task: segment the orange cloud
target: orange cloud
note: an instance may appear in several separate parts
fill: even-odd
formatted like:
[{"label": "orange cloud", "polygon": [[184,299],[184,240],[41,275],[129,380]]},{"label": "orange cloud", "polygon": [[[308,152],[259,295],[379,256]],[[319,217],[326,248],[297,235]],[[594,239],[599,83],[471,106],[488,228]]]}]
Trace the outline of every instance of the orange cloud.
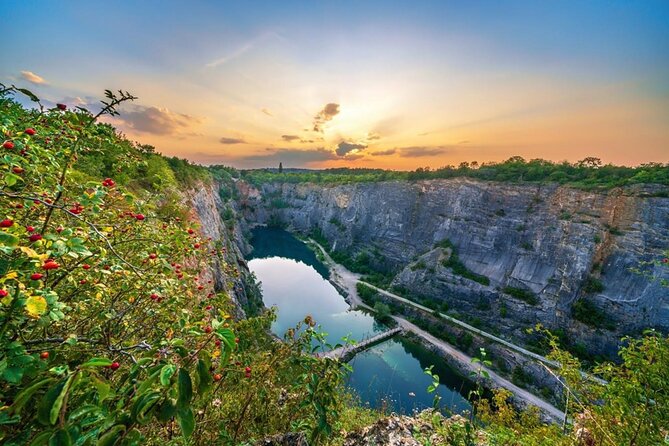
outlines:
[{"label": "orange cloud", "polygon": [[21,71],[21,77],[25,80],[34,84],[40,85],[41,84],[47,84],[46,80],[42,77],[30,71]]}]

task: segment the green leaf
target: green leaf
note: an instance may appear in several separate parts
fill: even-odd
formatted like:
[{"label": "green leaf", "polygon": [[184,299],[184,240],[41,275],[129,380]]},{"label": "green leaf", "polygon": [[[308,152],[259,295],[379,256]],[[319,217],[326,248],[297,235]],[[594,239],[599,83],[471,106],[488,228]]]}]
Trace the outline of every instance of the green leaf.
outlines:
[{"label": "green leaf", "polygon": [[159,378],[159,376],[163,368],[159,368],[153,372],[140,386],[137,391],[137,394],[141,394],[143,393],[151,387]]},{"label": "green leaf", "polygon": [[70,388],[71,384],[73,380],[76,376],[76,374],[71,374],[67,379],[64,387],[58,395],[54,401],[53,405],[50,411],[49,421],[52,425],[56,423],[62,407],[64,399],[66,395]]},{"label": "green leaf", "polygon": [[76,420],[85,416],[95,417],[102,413],[101,408],[93,404],[85,404],[75,409],[68,412],[68,421],[72,422]]},{"label": "green leaf", "polygon": [[24,373],[24,368],[17,366],[10,366],[5,369],[2,373],[2,378],[8,382],[14,384],[20,383],[22,377]]},{"label": "green leaf", "polygon": [[178,410],[177,416],[182,432],[183,436],[186,438],[190,437],[194,430],[195,426],[195,421],[193,413],[190,407],[182,409]]},{"label": "green leaf", "polygon": [[24,88],[16,88],[16,90],[22,93],[27,96],[34,102],[39,102],[39,98],[33,93],[29,90]]},{"label": "green leaf", "polygon": [[136,419],[138,423],[143,424],[149,421],[149,414],[156,406],[157,401],[161,396],[161,392],[153,391],[139,398],[134,405],[132,411],[132,415],[134,419]]},{"label": "green leaf", "polygon": [[157,415],[158,420],[162,422],[167,422],[176,415],[176,406],[173,400],[167,398],[161,405],[159,411]]},{"label": "green leaf", "polygon": [[209,370],[211,366],[203,359],[199,359],[197,366],[197,383],[198,393],[202,395],[208,391],[211,387],[212,382],[213,382],[211,374]]},{"label": "green leaf", "polygon": [[221,364],[227,364],[230,356],[235,346],[235,335],[233,331],[228,328],[217,329],[216,333],[221,340],[223,348],[223,355],[221,355]]},{"label": "green leaf", "polygon": [[23,179],[17,175],[16,175],[12,173],[6,173],[4,177],[4,180],[7,185],[11,187],[11,186],[15,185],[18,181],[23,181]]},{"label": "green leaf", "polygon": [[96,378],[92,378],[92,385],[96,388],[98,395],[98,400],[101,402],[106,399],[109,394],[111,386],[106,382],[100,379]]},{"label": "green leaf", "polygon": [[109,366],[114,362],[106,358],[102,358],[97,357],[93,358],[92,358],[80,366],[81,368],[90,367],[107,367]]},{"label": "green leaf", "polygon": [[56,380],[52,378],[47,378],[34,383],[17,394],[12,405],[10,409],[13,413],[19,413],[23,407],[30,399],[33,394],[39,389],[45,385]]},{"label": "green leaf", "polygon": [[30,446],[39,446],[47,444],[47,442],[51,435],[51,431],[46,431],[39,434],[34,438],[30,444]]},{"label": "green leaf", "polygon": [[121,437],[123,432],[125,432],[126,426],[121,424],[117,424],[112,427],[103,435],[99,438],[97,442],[97,446],[111,446]]},{"label": "green leaf", "polygon": [[13,235],[3,231],[0,231],[0,244],[7,246],[14,247],[18,245],[19,239],[19,238]]},{"label": "green leaf", "polygon": [[192,382],[189,374],[187,370],[180,367],[178,377],[178,395],[177,406],[181,409],[186,408],[189,404],[192,398]]},{"label": "green leaf", "polygon": [[160,375],[160,381],[163,386],[168,386],[170,383],[171,378],[176,371],[176,366],[173,364],[169,364],[164,366],[161,370]]},{"label": "green leaf", "polygon": [[39,422],[44,425],[50,425],[50,413],[53,406],[56,400],[61,393],[67,381],[68,380],[62,380],[47,391],[47,392],[43,397],[38,407],[37,412],[37,417]]},{"label": "green leaf", "polygon": [[72,443],[72,439],[68,431],[64,429],[57,429],[49,439],[48,444],[50,446],[70,446]]}]

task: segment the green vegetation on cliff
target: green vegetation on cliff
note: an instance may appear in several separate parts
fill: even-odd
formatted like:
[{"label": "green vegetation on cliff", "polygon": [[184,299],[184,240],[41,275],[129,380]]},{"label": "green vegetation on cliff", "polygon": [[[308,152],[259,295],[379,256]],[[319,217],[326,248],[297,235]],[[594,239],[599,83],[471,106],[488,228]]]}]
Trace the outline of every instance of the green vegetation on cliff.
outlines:
[{"label": "green vegetation on cliff", "polygon": [[617,166],[609,164],[603,165],[599,159],[590,157],[575,163],[564,162],[558,163],[541,159],[525,160],[521,157],[515,156],[503,162],[497,163],[491,162],[487,163],[465,162],[457,166],[447,166],[435,169],[419,168],[413,171],[390,171],[379,169],[351,168],[335,168],[320,170],[293,170],[283,169],[282,174],[275,169],[241,170],[241,177],[257,186],[271,182],[301,183],[305,182],[329,184],[340,184],[403,180],[411,181],[465,177],[488,181],[519,183],[556,183],[585,189],[598,188],[604,189],[641,183],[669,185],[669,164],[649,163],[637,167]]}]

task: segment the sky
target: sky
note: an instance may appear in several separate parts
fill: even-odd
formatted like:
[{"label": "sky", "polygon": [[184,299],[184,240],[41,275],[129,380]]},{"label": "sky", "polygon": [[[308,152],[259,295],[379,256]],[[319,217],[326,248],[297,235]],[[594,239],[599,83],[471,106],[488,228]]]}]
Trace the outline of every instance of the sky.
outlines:
[{"label": "sky", "polygon": [[180,1],[158,0],[98,2],[75,0],[64,1],[2,0],[0,4],[0,82],[29,88],[49,104],[57,102],[94,108],[106,89],[125,89],[139,98],[111,121],[131,139],[154,146],[163,154],[187,158],[200,164],[224,164],[242,168],[267,167],[372,167],[407,170],[422,167],[435,168],[464,161],[495,162],[514,156],[574,161],[593,155],[607,163],[633,165],[651,162],[669,162],[669,0],[518,1],[418,1]]}]

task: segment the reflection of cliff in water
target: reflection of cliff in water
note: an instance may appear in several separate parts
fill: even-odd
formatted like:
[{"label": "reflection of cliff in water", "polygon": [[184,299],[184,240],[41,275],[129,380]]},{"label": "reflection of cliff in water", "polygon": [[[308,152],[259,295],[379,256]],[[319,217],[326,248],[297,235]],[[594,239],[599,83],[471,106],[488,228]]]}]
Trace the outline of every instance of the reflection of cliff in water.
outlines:
[{"label": "reflection of cliff in water", "polygon": [[248,258],[251,259],[258,259],[274,257],[276,256],[290,258],[297,261],[300,261],[314,268],[319,274],[325,278],[329,278],[329,270],[304,243],[297,239],[291,234],[283,229],[267,227],[253,229],[251,243],[253,250]]}]

